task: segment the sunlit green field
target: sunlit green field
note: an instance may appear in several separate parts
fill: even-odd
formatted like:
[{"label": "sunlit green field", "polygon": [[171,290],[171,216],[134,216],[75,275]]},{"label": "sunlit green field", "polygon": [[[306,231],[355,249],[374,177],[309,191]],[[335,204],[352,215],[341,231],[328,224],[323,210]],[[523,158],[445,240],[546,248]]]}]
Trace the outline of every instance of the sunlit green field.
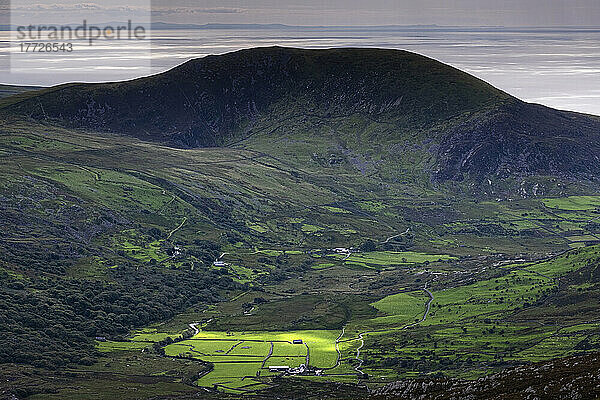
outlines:
[{"label": "sunlit green field", "polygon": [[[248,383],[255,384],[262,381],[258,378],[273,375],[269,370],[268,366],[282,366],[297,367],[306,363],[308,353],[308,365],[318,368],[330,368],[335,366],[338,357],[334,342],[340,333],[335,331],[301,331],[279,332],[214,332],[202,331],[191,339],[172,344],[165,348],[166,354],[170,356],[186,356],[214,363],[214,370],[198,380],[197,385],[211,387],[216,385],[226,390],[236,389],[249,390]],[[293,340],[302,340],[302,344],[293,344]],[[258,389],[252,386],[252,390]]]}]

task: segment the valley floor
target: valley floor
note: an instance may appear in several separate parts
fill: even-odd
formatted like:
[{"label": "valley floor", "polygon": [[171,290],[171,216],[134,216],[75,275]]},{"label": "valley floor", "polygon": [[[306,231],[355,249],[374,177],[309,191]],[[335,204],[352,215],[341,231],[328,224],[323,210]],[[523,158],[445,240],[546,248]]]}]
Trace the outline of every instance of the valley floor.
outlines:
[{"label": "valley floor", "polygon": [[[163,325],[159,324],[133,334],[129,342],[99,342],[98,347],[106,352],[121,351],[122,346],[141,344],[139,348],[150,348],[152,344],[168,335],[175,337],[175,342],[164,347],[165,356],[204,361],[213,365],[212,369],[201,375],[194,385],[228,393],[241,394],[267,390],[276,385],[274,377],[283,375],[319,382],[341,382],[365,385],[373,389],[402,378],[447,377],[474,379],[508,367],[573,355],[591,354],[600,350],[600,320],[594,314],[560,315],[561,304],[555,301],[571,292],[585,295],[584,286],[577,283],[577,275],[587,272],[580,265],[596,264],[600,257],[600,247],[592,247],[569,252],[549,260],[504,264],[486,273],[486,266],[477,271],[481,279],[470,277],[467,283],[456,279],[450,263],[437,261],[426,266],[404,267],[410,273],[419,276],[421,289],[410,288],[368,304],[375,310],[371,317],[348,318],[340,329],[306,329],[281,331],[268,329],[270,325],[276,328],[281,321],[265,304],[275,304],[277,309],[293,315],[296,310],[305,310],[297,296],[280,296],[275,290],[285,292],[286,283],[260,292],[244,291],[228,302],[198,314],[200,331],[187,339],[176,336],[176,332],[163,331]],[[261,321],[263,329],[237,331],[246,319],[255,324],[256,318]],[[259,293],[263,296],[275,296],[268,303],[249,306]],[[213,330],[221,317],[227,318],[221,329],[231,326],[231,330]],[[341,274],[346,267],[333,265],[330,272]],[[388,252],[384,256],[401,258],[406,254]],[[551,304],[554,315],[547,313],[545,307]],[[277,366],[287,366],[286,371],[272,370]],[[317,313],[318,306],[313,305],[309,312]],[[356,296],[352,301],[370,301]],[[327,288],[319,290],[321,296]],[[361,253],[364,258],[370,253]]]}]

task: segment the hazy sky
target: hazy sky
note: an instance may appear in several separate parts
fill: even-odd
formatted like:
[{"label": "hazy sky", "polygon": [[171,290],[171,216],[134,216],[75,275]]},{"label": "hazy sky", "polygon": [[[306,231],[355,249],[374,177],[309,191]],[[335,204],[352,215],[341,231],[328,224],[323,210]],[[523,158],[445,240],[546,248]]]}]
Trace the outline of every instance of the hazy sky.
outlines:
[{"label": "hazy sky", "polygon": [[182,0],[105,0],[101,1],[53,0],[13,0],[15,11],[33,21],[41,19],[55,23],[80,20],[93,14],[96,19],[104,18],[108,21],[119,19],[125,9],[139,8],[147,10],[151,7],[156,21],[195,23],[280,23],[298,25],[344,25],[425,24],[476,26],[480,25],[525,26],[598,26],[600,19],[600,0],[368,0],[290,0],[286,1],[266,0],[206,0],[202,1]]}]

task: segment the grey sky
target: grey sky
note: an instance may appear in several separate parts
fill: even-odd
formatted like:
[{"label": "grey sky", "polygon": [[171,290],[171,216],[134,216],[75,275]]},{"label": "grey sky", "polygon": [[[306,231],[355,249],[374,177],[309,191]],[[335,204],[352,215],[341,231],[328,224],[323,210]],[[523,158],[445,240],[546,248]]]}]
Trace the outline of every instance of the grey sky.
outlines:
[{"label": "grey sky", "polygon": [[[383,0],[290,0],[286,1],[266,0],[205,0],[201,1],[183,0],[154,0],[152,5],[156,21],[193,23],[280,23],[298,25],[338,25],[429,24],[475,26],[481,25],[526,26],[598,26],[600,19],[600,2],[596,0]],[[102,1],[60,0],[16,0],[17,3],[28,4],[18,11],[32,20],[40,18],[54,22],[66,22],[70,20],[80,20],[92,12],[97,19],[104,18],[115,20],[125,7],[149,8],[150,0],[106,0]]]}]

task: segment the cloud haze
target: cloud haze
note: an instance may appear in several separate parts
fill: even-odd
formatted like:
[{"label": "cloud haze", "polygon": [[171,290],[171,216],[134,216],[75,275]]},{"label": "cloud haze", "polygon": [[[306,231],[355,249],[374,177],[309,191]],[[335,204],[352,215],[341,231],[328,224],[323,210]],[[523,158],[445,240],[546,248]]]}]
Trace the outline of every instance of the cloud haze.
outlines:
[{"label": "cloud haze", "polygon": [[53,22],[72,22],[65,19],[81,20],[92,10],[97,17],[113,18],[121,8],[138,8],[153,9],[155,20],[160,19],[164,22],[197,23],[279,23],[295,25],[382,25],[397,24],[401,25],[428,24],[463,26],[597,26],[600,19],[600,3],[596,0],[422,0],[371,0],[367,2],[360,0],[290,0],[286,1],[266,0],[205,0],[201,1],[185,0],[130,0],[126,1],[108,0],[97,2],[38,0],[33,4],[19,10],[33,19],[53,18],[62,20]]},{"label": "cloud haze", "polygon": [[238,1],[224,0],[192,1],[188,0],[154,0],[154,7],[183,7],[204,9],[212,7],[230,7],[248,10],[243,15],[231,16],[205,16],[206,21],[193,20],[199,15],[192,16],[184,14],[178,16],[182,22],[225,22],[282,23],[298,25],[350,25],[421,24],[456,25],[476,26],[483,25],[524,26],[597,25],[600,18],[600,7],[597,0],[422,0],[371,0],[367,2],[360,0],[301,0],[282,1],[268,0]]}]

